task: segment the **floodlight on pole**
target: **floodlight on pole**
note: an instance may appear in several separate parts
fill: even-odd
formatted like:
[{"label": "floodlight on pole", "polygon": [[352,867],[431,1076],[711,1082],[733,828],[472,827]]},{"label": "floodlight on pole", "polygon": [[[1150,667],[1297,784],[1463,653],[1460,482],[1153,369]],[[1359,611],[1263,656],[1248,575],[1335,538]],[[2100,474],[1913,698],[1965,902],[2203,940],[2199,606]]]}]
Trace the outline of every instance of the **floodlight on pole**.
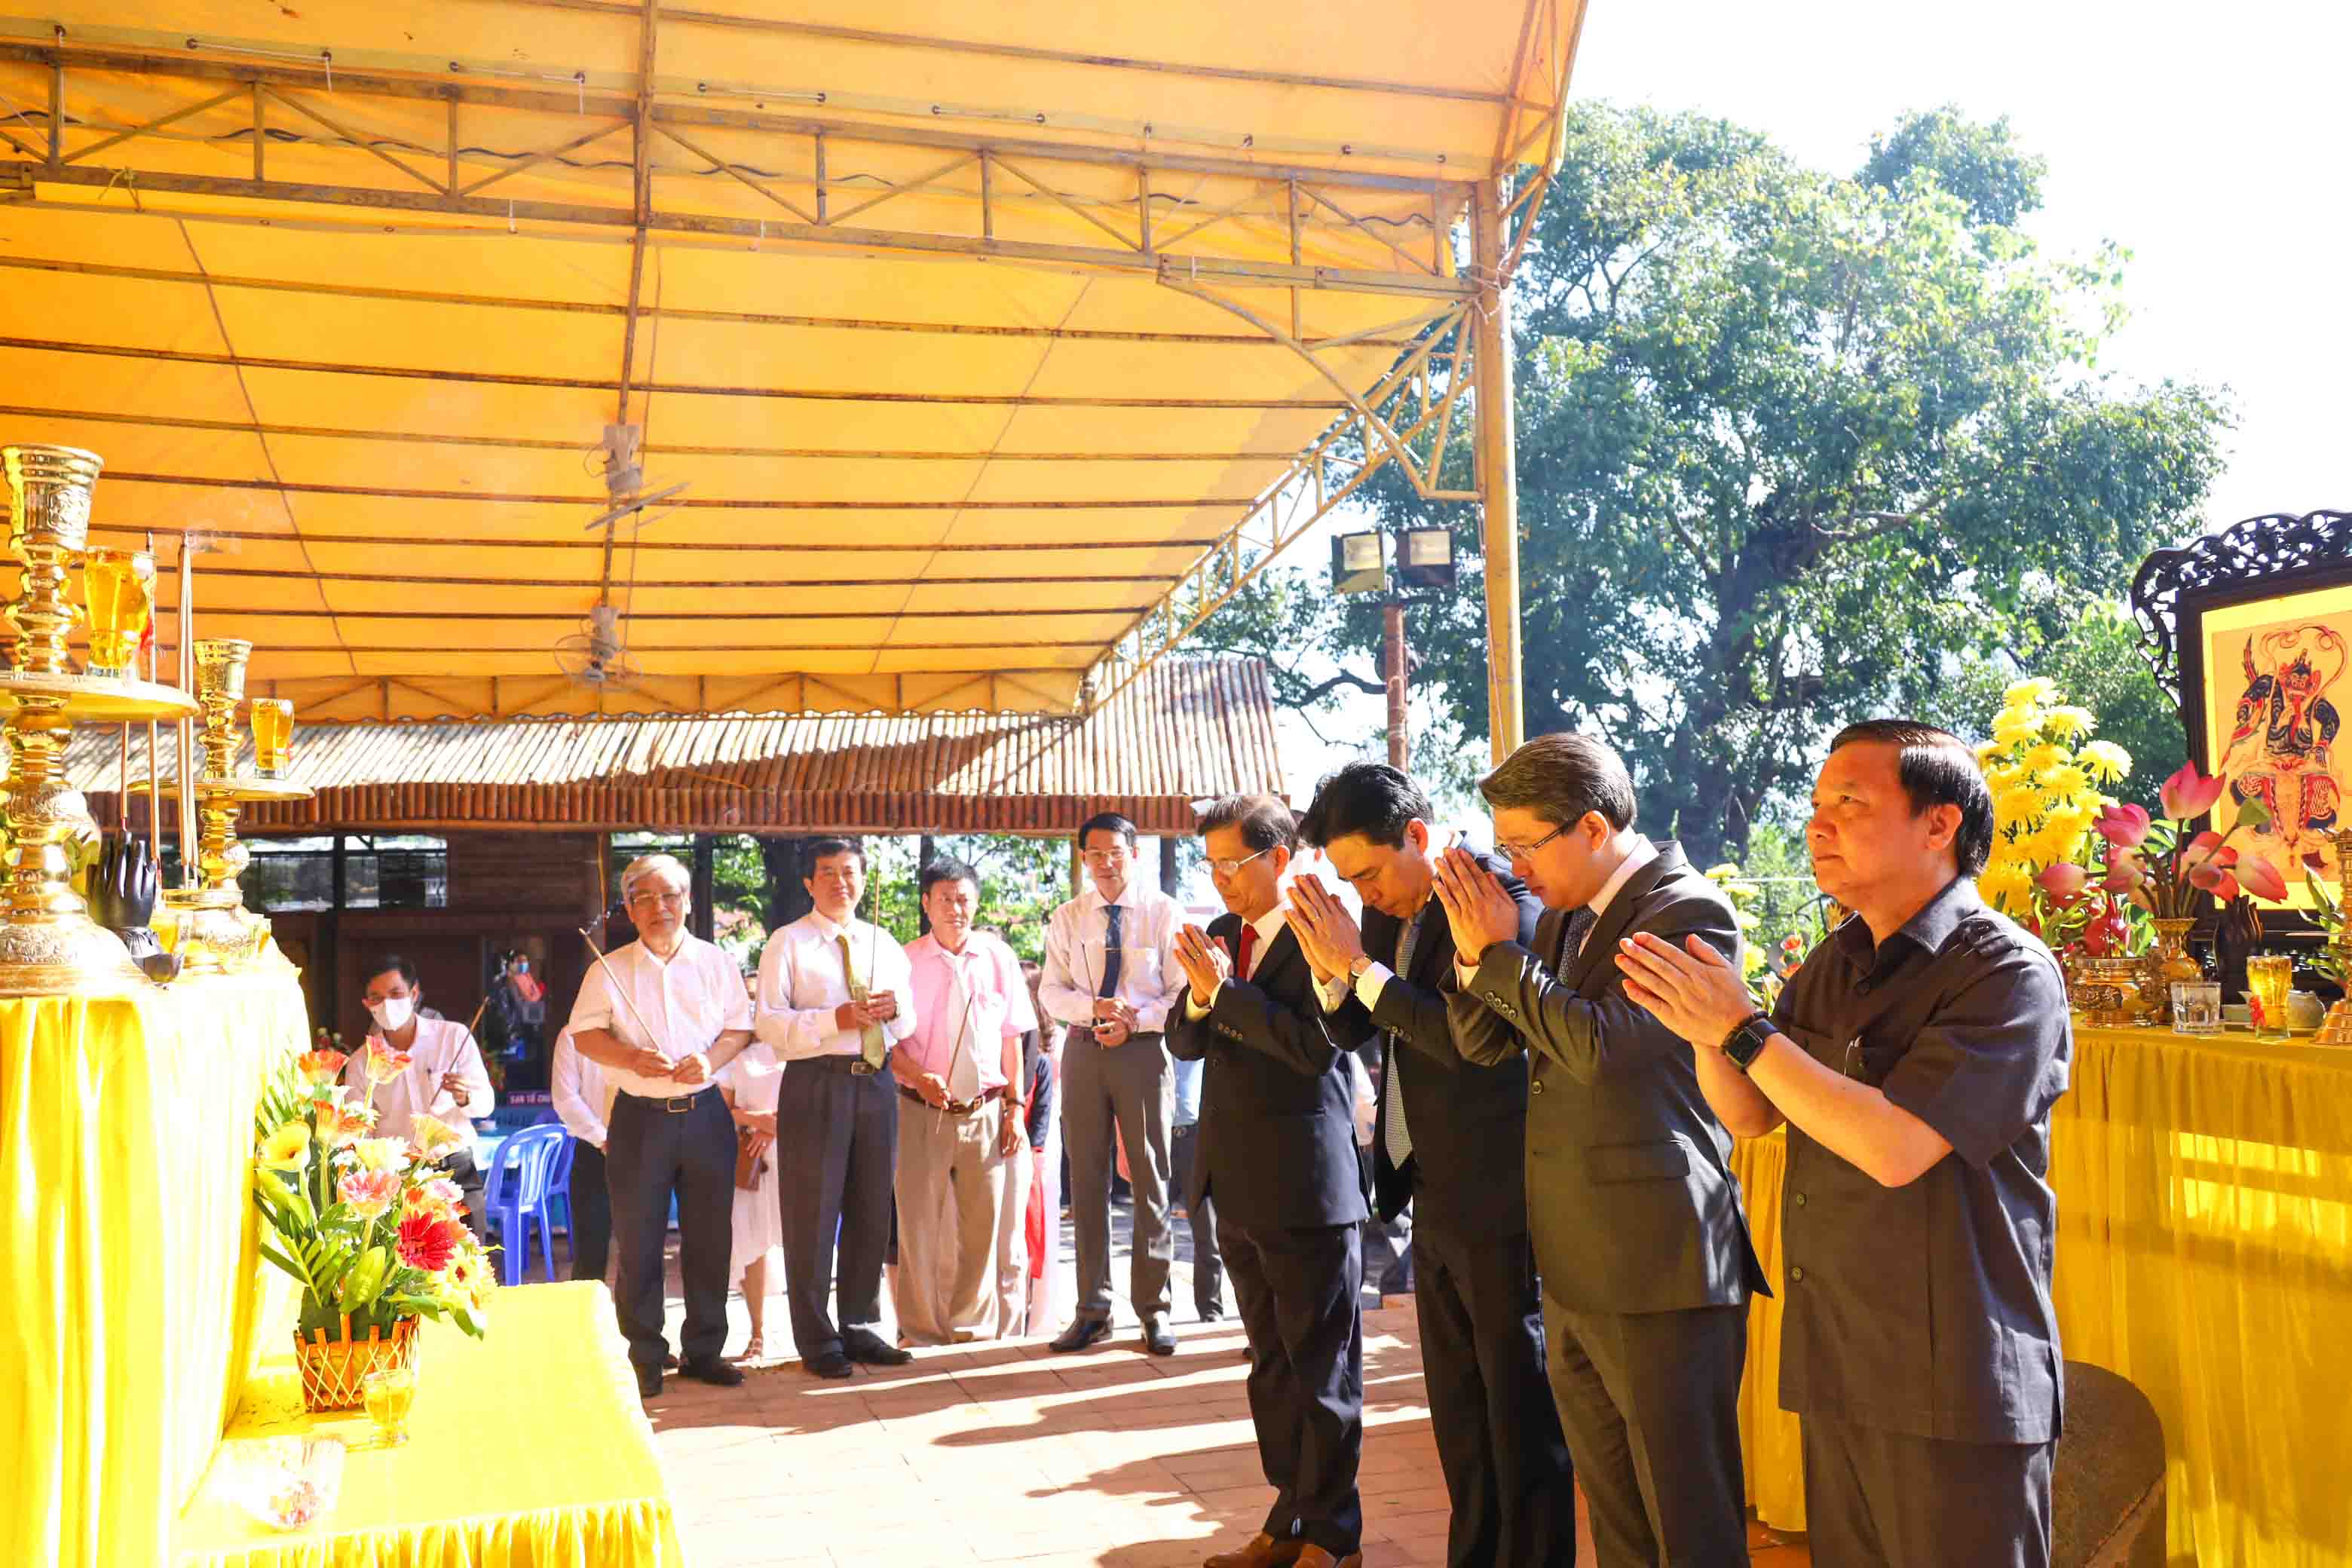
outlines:
[{"label": "floodlight on pole", "polygon": [[1336,535],[1332,542],[1333,591],[1343,595],[1384,593],[1388,588],[1384,546],[1385,535],[1378,531]]},{"label": "floodlight on pole", "polygon": [[1402,530],[1399,545],[1397,576],[1402,586],[1408,589],[1452,589],[1457,577],[1452,531],[1444,527],[1418,527]]}]

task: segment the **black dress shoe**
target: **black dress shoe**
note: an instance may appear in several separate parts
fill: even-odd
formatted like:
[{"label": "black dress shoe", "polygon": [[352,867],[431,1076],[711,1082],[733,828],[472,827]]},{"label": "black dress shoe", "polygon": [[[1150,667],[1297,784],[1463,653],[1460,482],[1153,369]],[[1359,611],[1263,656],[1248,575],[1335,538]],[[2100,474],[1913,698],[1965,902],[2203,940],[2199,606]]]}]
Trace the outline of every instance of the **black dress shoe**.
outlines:
[{"label": "black dress shoe", "polygon": [[1061,1336],[1051,1342],[1049,1348],[1055,1352],[1067,1353],[1083,1351],[1109,1336],[1111,1331],[1110,1324],[1105,1320],[1081,1318],[1076,1321]]},{"label": "black dress shoe", "polygon": [[662,1361],[662,1368],[666,1371],[675,1371],[680,1368],[680,1361],[675,1353],[666,1352]]},{"label": "black dress shoe", "polygon": [[836,1350],[804,1358],[803,1366],[810,1374],[825,1379],[845,1379],[852,1376],[852,1368],[849,1361],[842,1352]]},{"label": "black dress shoe", "polygon": [[686,1363],[682,1370],[685,1375],[720,1387],[740,1386],[745,1381],[745,1375],[739,1368],[717,1356],[694,1359]]},{"label": "black dress shoe", "polygon": [[634,1368],[641,1398],[650,1399],[659,1396],[663,1388],[663,1373],[661,1368],[638,1365]]},{"label": "black dress shoe", "polygon": [[1146,1349],[1151,1354],[1159,1356],[1171,1356],[1176,1353],[1177,1342],[1165,1319],[1155,1318],[1148,1321],[1144,1330],[1143,1339]]},{"label": "black dress shoe", "polygon": [[890,1345],[870,1332],[854,1331],[844,1335],[843,1352],[848,1360],[878,1367],[900,1366],[910,1363],[914,1358],[908,1351]]}]

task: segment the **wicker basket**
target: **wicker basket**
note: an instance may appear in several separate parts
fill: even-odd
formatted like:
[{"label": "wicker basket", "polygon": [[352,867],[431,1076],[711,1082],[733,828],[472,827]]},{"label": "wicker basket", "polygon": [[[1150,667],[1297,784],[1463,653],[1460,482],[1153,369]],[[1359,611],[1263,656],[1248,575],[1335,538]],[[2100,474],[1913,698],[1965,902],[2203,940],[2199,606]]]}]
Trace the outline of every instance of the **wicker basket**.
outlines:
[{"label": "wicker basket", "polygon": [[395,1320],[388,1335],[372,1327],[363,1340],[352,1340],[349,1313],[341,1315],[341,1338],[330,1341],[323,1328],[312,1330],[308,1341],[296,1330],[295,1344],[306,1408],[313,1413],[362,1408],[364,1401],[363,1379],[371,1371],[413,1364],[419,1321],[414,1316]]}]

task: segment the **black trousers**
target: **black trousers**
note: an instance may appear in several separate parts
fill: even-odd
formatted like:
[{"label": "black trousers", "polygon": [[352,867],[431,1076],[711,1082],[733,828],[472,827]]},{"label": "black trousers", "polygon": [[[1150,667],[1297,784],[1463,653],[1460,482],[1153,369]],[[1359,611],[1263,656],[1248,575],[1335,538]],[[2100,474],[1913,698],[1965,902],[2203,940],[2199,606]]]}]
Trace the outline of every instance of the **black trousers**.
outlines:
[{"label": "black trousers", "polygon": [[572,1280],[603,1281],[608,1267],[612,1227],[612,1212],[605,1152],[584,1141],[575,1140],[569,1185],[569,1218]]},{"label": "black trousers", "polygon": [[1801,1422],[1810,1550],[1818,1568],[2047,1568],[2051,1557],[2053,1443],[2010,1445],[1932,1439],[1874,1429],[1808,1414]]},{"label": "black trousers", "polygon": [[487,1246],[488,1242],[485,1197],[486,1177],[469,1146],[454,1151],[443,1162],[443,1173],[458,1186],[465,1209],[464,1222],[478,1243]]},{"label": "black trousers", "polygon": [[1574,1473],[1546,1374],[1542,1306],[1530,1241],[1525,1233],[1503,1238],[1461,1237],[1433,1224],[1415,1227],[1419,1270],[1414,1295],[1432,1426],[1452,1508],[1447,1556],[1448,1568],[1570,1568],[1576,1560]]},{"label": "black trousers", "polygon": [[615,1313],[635,1366],[658,1370],[667,1351],[665,1331],[664,1257],[669,1206],[676,1200],[680,1241],[679,1260],[686,1310],[679,1353],[688,1363],[719,1356],[725,1347],[736,1140],[732,1121],[717,1089],[707,1088],[688,1098],[662,1101],[618,1092],[612,1111],[605,1161],[614,1235],[619,1263]]},{"label": "black trousers", "polygon": [[1224,1265],[1219,1247],[1213,1197],[1204,1194],[1197,1204],[1181,1196],[1192,1192],[1198,1122],[1173,1127],[1171,1135],[1171,1189],[1186,1204],[1192,1250],[1192,1288],[1197,1315],[1204,1321],[1223,1316]]},{"label": "black trousers", "polygon": [[1696,1568],[1746,1568],[1748,1559],[1738,1404],[1746,1351],[1747,1308],[1725,1306],[1639,1314],[1572,1311],[1547,1295],[1544,1305],[1551,1387],[1588,1507],[1600,1568],[1634,1568],[1666,1563]]},{"label": "black trousers", "polygon": [[779,1094],[777,1141],[787,1296],[795,1346],[803,1358],[842,1350],[845,1331],[878,1331],[882,1272],[893,1229],[893,1194],[898,1121],[896,1079],[887,1069],[866,1075],[848,1070],[855,1058],[836,1056],[791,1061],[785,1068]]},{"label": "black trousers", "polygon": [[1363,1519],[1358,1484],[1362,1439],[1361,1237],[1357,1225],[1254,1232],[1227,1223],[1220,1236],[1242,1320],[1255,1356],[1246,1386],[1264,1472],[1276,1494],[1263,1528],[1269,1536],[1319,1545],[1337,1559],[1359,1551]]}]

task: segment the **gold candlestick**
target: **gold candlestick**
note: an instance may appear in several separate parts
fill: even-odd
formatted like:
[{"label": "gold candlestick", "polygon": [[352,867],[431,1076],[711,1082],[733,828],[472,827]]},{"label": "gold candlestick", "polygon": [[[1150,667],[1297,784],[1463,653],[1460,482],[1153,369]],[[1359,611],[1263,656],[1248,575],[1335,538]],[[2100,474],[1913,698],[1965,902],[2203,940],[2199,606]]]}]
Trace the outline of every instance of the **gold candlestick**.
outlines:
[{"label": "gold candlestick", "polygon": [[[2331,1006],[2315,1038],[2318,1044],[2335,1046],[2352,1045],[2352,985],[2347,985],[2347,994]],[[2340,922],[2329,943],[2338,962],[2338,973],[2352,977],[2352,918]],[[2340,896],[2345,889],[2352,885],[2352,827],[2334,834]]]},{"label": "gold candlestick", "polygon": [[10,547],[24,566],[19,597],[5,613],[16,634],[16,667],[0,677],[0,695],[8,700],[6,809],[11,839],[0,884],[0,994],[28,994],[119,988],[142,981],[121,942],[90,921],[73,886],[64,847],[86,815],[60,773],[74,715],[125,718],[186,709],[179,695],[140,684],[76,676],[67,660],[66,642],[76,615],[64,592],[68,570],[86,547],[92,492],[102,462],[92,453],[67,447],[26,446],[0,448],[8,494]]},{"label": "gold candlestick", "polygon": [[192,782],[200,831],[191,885],[164,895],[178,919],[176,948],[188,969],[196,972],[243,969],[261,957],[271,931],[267,918],[245,908],[239,879],[251,857],[236,832],[244,802],[304,799],[313,793],[305,785],[239,775],[235,767],[242,742],[236,718],[252,645],[240,639],[196,639],[192,647],[201,719],[196,748],[199,771]]}]

